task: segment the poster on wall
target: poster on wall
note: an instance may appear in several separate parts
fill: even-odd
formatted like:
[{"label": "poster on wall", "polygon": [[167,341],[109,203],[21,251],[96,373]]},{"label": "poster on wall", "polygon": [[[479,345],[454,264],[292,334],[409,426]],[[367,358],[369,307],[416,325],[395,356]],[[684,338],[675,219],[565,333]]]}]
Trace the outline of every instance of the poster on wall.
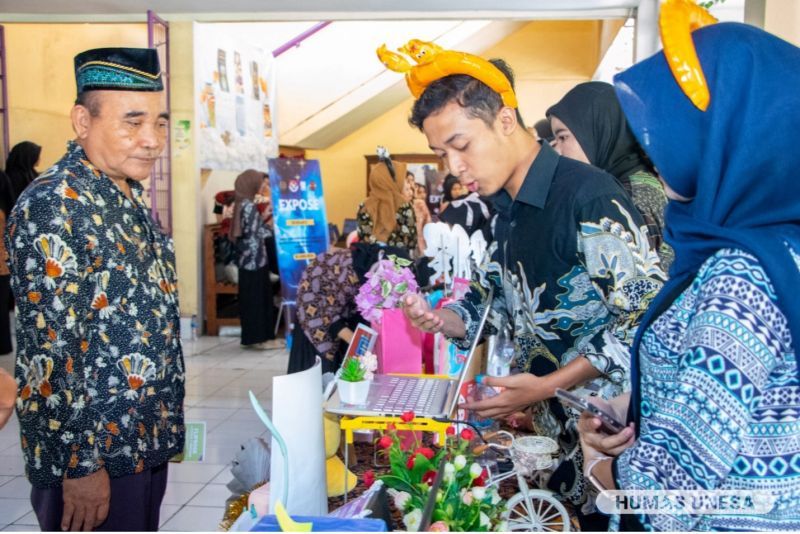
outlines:
[{"label": "poster on wall", "polygon": [[238,39],[232,24],[194,24],[195,115],[198,127],[197,153],[200,168],[241,172],[248,169],[266,170],[268,158],[278,156],[277,130],[274,123],[275,111],[275,84],[274,59],[271,54]]},{"label": "poster on wall", "polygon": [[276,238],[282,295],[285,302],[295,302],[299,281],[305,267],[316,255],[327,250],[329,241],[328,228],[319,162],[315,160],[307,160],[295,158],[277,158],[269,160],[270,186],[274,212],[274,227]]}]

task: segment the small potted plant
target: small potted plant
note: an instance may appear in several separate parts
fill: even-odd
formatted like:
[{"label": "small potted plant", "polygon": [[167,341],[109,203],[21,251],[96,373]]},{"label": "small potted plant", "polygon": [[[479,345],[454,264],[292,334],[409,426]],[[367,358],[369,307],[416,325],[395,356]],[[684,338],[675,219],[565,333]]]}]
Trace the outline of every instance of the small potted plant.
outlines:
[{"label": "small potted plant", "polygon": [[337,385],[340,397],[343,402],[347,404],[356,405],[364,404],[368,396],[369,389],[373,378],[373,373],[377,367],[377,359],[374,354],[367,352],[361,357],[352,355],[347,357],[342,364],[340,371],[337,378]]}]

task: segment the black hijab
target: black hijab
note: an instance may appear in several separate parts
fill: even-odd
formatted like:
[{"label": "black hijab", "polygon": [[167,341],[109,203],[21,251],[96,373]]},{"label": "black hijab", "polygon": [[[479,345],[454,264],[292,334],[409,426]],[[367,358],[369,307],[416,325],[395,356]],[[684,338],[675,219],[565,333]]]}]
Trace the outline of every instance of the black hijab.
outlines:
[{"label": "black hijab", "polygon": [[24,189],[40,174],[33,169],[40,158],[42,147],[30,141],[23,141],[14,146],[9,153],[6,163],[6,173],[10,181],[15,202]]},{"label": "black hijab", "polygon": [[586,82],[576,86],[546,112],[548,118],[556,117],[567,126],[575,137],[592,165],[604,170],[616,177],[626,190],[630,190],[629,176],[640,170],[653,171],[629,127],[612,85],[602,82]]},{"label": "black hijab", "polygon": [[5,215],[7,219],[15,202],[15,198],[13,192],[10,180],[4,171],[0,171],[0,209]]}]

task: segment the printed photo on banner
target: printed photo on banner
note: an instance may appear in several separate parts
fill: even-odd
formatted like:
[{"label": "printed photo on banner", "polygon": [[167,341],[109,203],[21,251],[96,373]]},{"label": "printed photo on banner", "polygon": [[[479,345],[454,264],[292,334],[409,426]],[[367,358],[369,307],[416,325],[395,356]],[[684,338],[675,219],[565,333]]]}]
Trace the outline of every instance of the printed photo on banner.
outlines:
[{"label": "printed photo on banner", "polygon": [[274,121],[275,98],[274,91],[274,59],[270,53],[245,42],[227,25],[195,24],[195,90],[199,164],[202,169],[221,170],[240,172],[249,168],[266,169],[268,158],[278,156],[278,143]]}]

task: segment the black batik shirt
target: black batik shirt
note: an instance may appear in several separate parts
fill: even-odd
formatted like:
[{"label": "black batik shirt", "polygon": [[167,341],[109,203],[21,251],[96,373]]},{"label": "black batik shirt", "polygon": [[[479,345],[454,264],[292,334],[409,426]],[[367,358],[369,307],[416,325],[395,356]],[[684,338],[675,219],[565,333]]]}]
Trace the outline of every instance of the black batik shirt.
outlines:
[{"label": "black batik shirt", "polygon": [[184,433],[183,407],[185,370],[179,334],[179,314],[173,241],[158,231],[143,200],[141,184],[128,180],[132,198],[127,198],[112,180],[91,164],[80,145],[70,141],[67,154],[24,191],[11,214],[5,239],[10,256],[11,283],[17,302],[17,354],[15,376],[19,388],[16,406],[27,475],[34,487],[60,486],[63,478],[81,478],[104,467],[112,478],[138,473],[164,463],[183,449]]},{"label": "black batik shirt", "polygon": [[[630,199],[611,175],[588,165],[560,156],[545,143],[529,169],[515,200],[503,189],[491,198],[497,212],[494,224],[494,236],[483,264],[473,271],[471,289],[462,301],[447,306],[462,318],[467,329],[467,337],[455,341],[464,348],[475,335],[488,289],[495,288],[491,324],[494,330],[504,323],[510,323],[516,347],[515,367],[541,377],[550,374],[579,356],[584,356],[601,373],[600,377],[576,389],[579,395],[596,394],[609,398],[629,389],[629,349],[642,314],[665,280],[656,252],[650,248],[644,223]],[[535,431],[561,442],[562,458],[579,448],[576,426],[577,414],[568,412],[553,398],[532,407]],[[560,492],[575,502],[582,502],[585,488],[578,463],[568,488],[561,485]]]}]

